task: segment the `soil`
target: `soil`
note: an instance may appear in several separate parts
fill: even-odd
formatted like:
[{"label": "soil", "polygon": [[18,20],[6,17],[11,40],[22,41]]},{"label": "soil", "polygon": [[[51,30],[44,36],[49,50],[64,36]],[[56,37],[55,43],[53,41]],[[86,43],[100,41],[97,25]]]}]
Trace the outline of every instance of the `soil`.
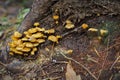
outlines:
[{"label": "soil", "polygon": [[[43,44],[38,47],[39,49],[36,55],[31,57],[16,56],[12,56],[8,55],[8,51],[5,46],[5,50],[2,50],[1,56],[2,54],[2,56],[0,64],[0,75],[1,79],[0,80],[66,80],[66,75],[65,77],[66,70],[66,66],[68,62],[71,62],[71,64],[76,73],[81,76],[82,80],[120,80],[120,63],[119,59],[120,53],[120,1],[118,0],[102,0],[104,1],[98,0],[75,0],[77,1],[71,0],[51,0],[51,2],[48,0],[34,0],[33,5],[31,10],[25,18],[21,24],[18,30],[18,31],[22,33],[33,26],[33,23],[37,21],[40,22],[41,27],[48,28],[46,29],[53,28],[56,30],[56,34],[63,35],[62,39],[59,42],[59,44],[52,43],[46,42],[48,44]],[[106,29],[108,32],[108,34],[102,37],[101,41],[97,38],[101,35],[98,33],[93,33],[81,28],[81,25],[84,23],[88,24],[90,28],[102,29]],[[67,30],[63,27],[65,26],[65,22],[67,19],[71,20],[75,26],[75,28],[70,30]],[[58,26],[55,22],[52,17],[52,15],[56,13],[55,12],[56,8],[58,10],[58,14],[60,17]],[[73,50],[73,52],[71,53],[67,53],[65,52],[69,50]],[[47,5],[44,4],[49,4]],[[6,54],[5,53],[7,50]]]}]

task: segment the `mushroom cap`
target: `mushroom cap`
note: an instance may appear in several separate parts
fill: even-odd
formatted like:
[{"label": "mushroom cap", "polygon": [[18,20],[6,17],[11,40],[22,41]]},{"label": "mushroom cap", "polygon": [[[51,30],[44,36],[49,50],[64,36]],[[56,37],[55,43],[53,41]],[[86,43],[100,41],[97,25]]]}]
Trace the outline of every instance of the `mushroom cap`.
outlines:
[{"label": "mushroom cap", "polygon": [[81,26],[83,29],[87,29],[88,28],[88,24],[84,24],[86,23],[82,24]]},{"label": "mushroom cap", "polygon": [[45,33],[52,34],[50,33],[55,33],[55,29],[48,29],[50,30],[45,30]]},{"label": "mushroom cap", "polygon": [[58,39],[61,38],[63,37],[59,35],[56,36]]},{"label": "mushroom cap", "polygon": [[33,44],[30,42],[25,42],[25,46],[29,48],[33,48]]},{"label": "mushroom cap", "polygon": [[24,43],[23,42],[20,38],[19,40],[15,41],[12,42],[16,45],[16,46]]},{"label": "mushroom cap", "polygon": [[39,22],[35,22],[34,25],[34,26],[38,27],[36,26],[40,26],[40,23]]},{"label": "mushroom cap", "polygon": [[44,32],[45,30],[45,28],[42,28],[36,27],[37,31]]},{"label": "mushroom cap", "polygon": [[35,55],[35,51],[31,51],[30,55]]},{"label": "mushroom cap", "polygon": [[58,20],[59,18],[59,16],[57,15],[53,15],[53,19],[55,20]]},{"label": "mushroom cap", "polygon": [[37,48],[35,47],[34,46],[33,51],[37,51]]},{"label": "mushroom cap", "polygon": [[24,41],[28,41],[28,39],[29,38],[25,37],[20,40]]},{"label": "mushroom cap", "polygon": [[95,28],[89,28],[88,31],[95,32],[97,32],[99,30]]},{"label": "mushroom cap", "polygon": [[37,39],[37,41],[39,44],[45,42],[45,40],[43,39]]},{"label": "mushroom cap", "polygon": [[32,36],[28,39],[30,42],[37,42],[37,39]]},{"label": "mushroom cap", "polygon": [[101,36],[106,36],[104,35],[108,33],[108,30],[101,29],[100,32]]},{"label": "mushroom cap", "polygon": [[44,37],[44,34],[43,34],[39,32],[40,33],[36,33],[31,36],[35,38],[40,38]]},{"label": "mushroom cap", "polygon": [[66,24],[65,27],[67,29],[71,29],[75,27],[74,24]]},{"label": "mushroom cap", "polygon": [[10,51],[16,53],[14,54],[18,54],[22,55],[24,53],[15,49],[17,48],[10,48]]},{"label": "mushroom cap", "polygon": [[27,52],[31,51],[31,49],[26,47],[24,48],[20,51]]},{"label": "mushroom cap", "polygon": [[32,33],[30,34],[35,33],[38,31],[36,28],[32,28],[28,30],[28,33]]},{"label": "mushroom cap", "polygon": [[66,20],[66,24],[71,24],[73,23],[69,20]]},{"label": "mushroom cap", "polygon": [[15,46],[17,45],[13,43],[15,42],[10,42],[12,43],[8,43],[9,46],[13,48],[17,47]]},{"label": "mushroom cap", "polygon": [[9,52],[10,55],[14,55],[14,53],[13,52]]},{"label": "mushroom cap", "polygon": [[40,44],[36,42],[32,44],[34,45],[33,46],[35,47],[39,45]]},{"label": "mushroom cap", "polygon": [[14,37],[18,38],[22,37],[22,34],[16,31],[15,31],[13,35]]},{"label": "mushroom cap", "polygon": [[50,41],[58,43],[58,38],[55,36],[54,35],[50,35],[48,38],[49,41],[50,39]]},{"label": "mushroom cap", "polygon": [[18,38],[13,35],[12,34],[11,38],[14,42],[15,41],[19,39],[20,38]]},{"label": "mushroom cap", "polygon": [[34,47],[30,54],[33,55],[34,55],[37,50],[37,49],[38,48]]},{"label": "mushroom cap", "polygon": [[25,46],[25,44],[21,44],[17,46],[16,49],[17,50],[22,50]]}]

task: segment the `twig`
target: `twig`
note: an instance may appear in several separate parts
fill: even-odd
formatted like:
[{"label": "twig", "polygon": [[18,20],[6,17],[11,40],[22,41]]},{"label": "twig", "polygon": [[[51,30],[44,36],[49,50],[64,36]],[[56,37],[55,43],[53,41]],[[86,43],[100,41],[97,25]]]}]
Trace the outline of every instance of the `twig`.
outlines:
[{"label": "twig", "polygon": [[110,71],[117,62],[120,58],[120,56],[118,56],[110,68]]},{"label": "twig", "polygon": [[6,66],[6,64],[5,64],[0,61],[0,65],[4,66],[5,68]]},{"label": "twig", "polygon": [[96,80],[98,80],[94,74],[92,73],[91,72],[89,69],[77,61],[69,57],[68,57],[62,53],[62,52],[61,50],[60,54],[65,57],[65,58],[70,60],[74,62],[80,66],[84,69]]},{"label": "twig", "polygon": [[[102,65],[102,69],[101,69],[99,74],[97,80],[99,80],[101,74],[103,69],[108,56],[108,52],[107,50],[107,52]],[[108,38],[107,49],[108,51],[109,42],[109,40]]]}]

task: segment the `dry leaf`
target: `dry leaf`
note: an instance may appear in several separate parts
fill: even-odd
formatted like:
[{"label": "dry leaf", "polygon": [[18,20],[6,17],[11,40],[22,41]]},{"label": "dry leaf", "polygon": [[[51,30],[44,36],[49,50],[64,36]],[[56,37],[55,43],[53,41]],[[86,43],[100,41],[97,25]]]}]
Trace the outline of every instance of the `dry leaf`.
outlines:
[{"label": "dry leaf", "polygon": [[67,68],[65,76],[66,76],[66,80],[81,80],[81,79],[80,75],[77,76],[75,71],[73,69],[71,65],[70,64],[69,62],[67,65]]}]

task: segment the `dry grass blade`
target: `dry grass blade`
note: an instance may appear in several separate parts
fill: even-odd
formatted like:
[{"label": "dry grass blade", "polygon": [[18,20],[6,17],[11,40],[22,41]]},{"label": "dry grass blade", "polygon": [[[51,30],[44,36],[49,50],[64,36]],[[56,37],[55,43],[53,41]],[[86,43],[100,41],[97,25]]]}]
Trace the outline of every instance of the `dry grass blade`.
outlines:
[{"label": "dry grass blade", "polygon": [[113,67],[116,63],[117,63],[120,58],[120,56],[118,56],[110,68],[110,71]]}]

